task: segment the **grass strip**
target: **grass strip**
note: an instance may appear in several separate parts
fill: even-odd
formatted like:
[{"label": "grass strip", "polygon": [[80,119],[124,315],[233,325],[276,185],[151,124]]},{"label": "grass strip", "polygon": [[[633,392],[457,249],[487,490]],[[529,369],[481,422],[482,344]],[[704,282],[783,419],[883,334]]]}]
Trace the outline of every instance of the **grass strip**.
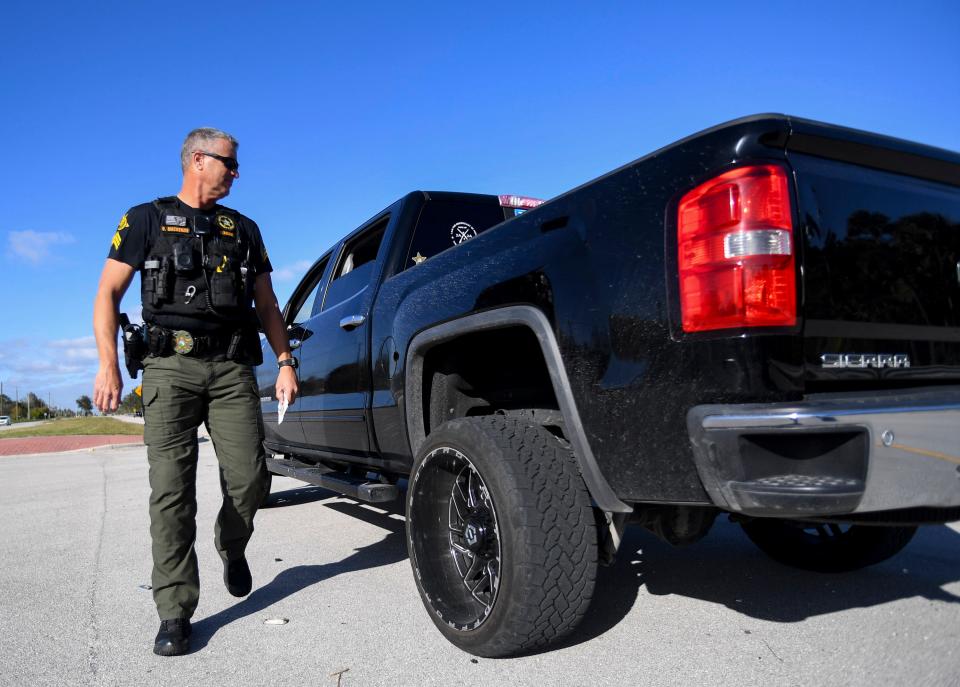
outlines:
[{"label": "grass strip", "polygon": [[130,423],[107,417],[83,417],[81,418],[65,418],[52,420],[32,427],[0,431],[0,440],[8,438],[17,438],[41,436],[111,435],[128,435],[143,436],[143,425]]}]

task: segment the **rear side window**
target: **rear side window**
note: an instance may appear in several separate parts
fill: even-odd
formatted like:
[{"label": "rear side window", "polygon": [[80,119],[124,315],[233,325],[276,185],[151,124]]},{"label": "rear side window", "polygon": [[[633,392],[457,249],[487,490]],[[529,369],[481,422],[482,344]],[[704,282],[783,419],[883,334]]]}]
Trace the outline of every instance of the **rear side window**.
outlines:
[{"label": "rear side window", "polygon": [[376,262],[376,258],[390,218],[386,217],[350,240],[343,248],[333,274],[333,279],[328,288],[324,309],[334,306],[360,292],[370,281]]},{"label": "rear side window", "polygon": [[[490,203],[435,200],[430,200],[425,204],[418,221],[404,265],[404,269],[414,266],[449,248],[464,243],[505,220],[505,211],[496,200]],[[509,216],[513,216],[512,209]]]}]

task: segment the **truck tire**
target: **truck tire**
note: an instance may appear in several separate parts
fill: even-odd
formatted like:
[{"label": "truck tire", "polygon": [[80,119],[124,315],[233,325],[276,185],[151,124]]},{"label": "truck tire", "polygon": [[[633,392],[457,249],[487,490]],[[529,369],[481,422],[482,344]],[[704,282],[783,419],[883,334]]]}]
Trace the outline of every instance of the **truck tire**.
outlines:
[{"label": "truck tire", "polygon": [[597,535],[591,500],[570,449],[544,428],[498,415],[451,420],[430,434],[414,462],[407,493],[407,536],[409,556],[420,596],[438,630],[451,642],[467,652],[484,657],[510,656],[544,646],[573,631],[585,614],[593,594],[597,563]]},{"label": "truck tire", "polygon": [[833,573],[852,571],[887,560],[902,550],[910,541],[917,530],[917,526],[880,526],[844,525],[833,523],[816,523],[771,519],[756,519],[742,524],[745,533],[763,552],[780,563],[811,571]]}]

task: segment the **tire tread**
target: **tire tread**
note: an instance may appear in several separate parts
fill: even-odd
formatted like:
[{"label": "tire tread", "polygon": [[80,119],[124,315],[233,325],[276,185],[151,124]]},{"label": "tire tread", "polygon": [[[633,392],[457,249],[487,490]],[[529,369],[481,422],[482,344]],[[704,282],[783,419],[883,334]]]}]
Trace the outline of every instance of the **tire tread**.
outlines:
[{"label": "tire tread", "polygon": [[450,632],[437,625],[454,642],[475,654],[491,657],[514,655],[543,647],[568,634],[580,623],[588,609],[595,587],[597,564],[596,528],[590,498],[573,454],[567,445],[544,428],[502,415],[456,419],[439,428],[467,434],[477,432],[496,445],[500,454],[497,468],[507,473],[504,483],[514,485],[507,493],[507,504],[497,504],[499,508],[515,506],[511,519],[518,526],[516,535],[529,559],[517,566],[516,584],[511,593],[512,607],[494,633],[480,645],[475,645],[466,637],[451,637]]},{"label": "tire tread", "polygon": [[567,634],[582,620],[590,604],[596,576],[596,538],[589,496],[571,452],[553,435],[545,429],[512,418],[494,415],[481,418],[479,422],[509,454],[516,456],[515,471],[516,483],[527,483],[529,492],[516,500],[536,505],[523,510],[523,523],[546,557],[536,565],[526,564],[522,578],[529,581],[519,593],[523,610],[517,622],[502,632],[503,650],[512,653],[546,645]]}]

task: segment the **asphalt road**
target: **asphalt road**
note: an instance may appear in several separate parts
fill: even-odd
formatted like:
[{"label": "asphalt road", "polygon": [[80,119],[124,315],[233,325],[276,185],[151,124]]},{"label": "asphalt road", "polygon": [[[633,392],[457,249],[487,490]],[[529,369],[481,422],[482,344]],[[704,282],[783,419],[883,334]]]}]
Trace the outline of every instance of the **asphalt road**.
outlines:
[{"label": "asphalt road", "polygon": [[[703,542],[675,550],[642,530],[630,531],[616,566],[601,571],[597,595],[586,623],[562,647],[518,659],[475,659],[442,640],[419,601],[406,556],[401,511],[370,507],[285,478],[274,478],[281,504],[261,511],[248,553],[256,590],[242,601],[228,595],[221,582],[222,568],[212,544],[213,521],[219,502],[216,464],[209,441],[202,444],[199,474],[198,550],[203,593],[195,621],[194,652],[184,657],[160,658],[150,652],[158,623],[150,592],[150,555],[145,448],[0,458],[0,685],[338,685],[534,685],[958,685],[960,669],[960,527],[925,527],[906,550],[890,561],[861,572],[835,576],[797,572],[766,559],[734,525],[722,520]],[[275,617],[289,620],[285,625],[264,624]]]},{"label": "asphalt road", "polygon": [[34,427],[43,424],[47,420],[39,420],[41,421],[36,421],[13,423],[6,425],[0,426],[0,432],[14,429],[18,429]]}]

